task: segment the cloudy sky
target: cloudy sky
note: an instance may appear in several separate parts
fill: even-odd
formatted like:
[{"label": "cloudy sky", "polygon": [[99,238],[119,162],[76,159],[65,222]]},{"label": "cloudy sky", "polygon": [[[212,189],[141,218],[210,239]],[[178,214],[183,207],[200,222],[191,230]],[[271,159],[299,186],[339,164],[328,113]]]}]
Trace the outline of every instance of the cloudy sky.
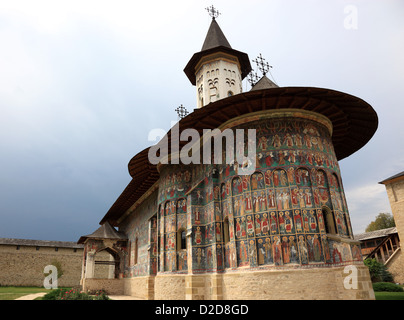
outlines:
[{"label": "cloudy sky", "polygon": [[92,232],[131,179],[127,169],[128,162],[137,153],[152,144],[147,140],[148,132],[156,128],[169,129],[171,121],[178,120],[174,109],[182,104],[192,111],[196,104],[195,91],[182,70],[193,54],[201,49],[211,19],[204,8],[214,4],[221,13],[218,22],[233,48],[248,53],[252,60],[260,53],[273,65],[272,76],[279,86],[306,86],[329,88],[358,96],[372,105],[379,117],[379,130],[366,146],[340,163],[346,196],[355,233],[363,232],[368,223],[380,212],[391,212],[384,186],[379,181],[404,170],[404,134],[402,97],[404,78],[404,2],[400,0],[362,0],[340,1],[304,0],[196,1],[162,0],[146,1],[0,0],[0,237],[50,240],[77,241],[80,236]]}]

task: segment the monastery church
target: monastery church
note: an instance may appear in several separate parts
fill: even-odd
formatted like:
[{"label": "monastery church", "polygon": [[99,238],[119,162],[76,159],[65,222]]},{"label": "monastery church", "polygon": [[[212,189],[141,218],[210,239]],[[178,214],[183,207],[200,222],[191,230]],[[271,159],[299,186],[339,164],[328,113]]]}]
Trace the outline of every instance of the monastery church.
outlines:
[{"label": "monastery church", "polygon": [[[202,136],[204,129],[236,130],[244,128],[244,155],[249,144],[247,133],[248,129],[255,129],[255,170],[249,174],[240,174],[243,165],[236,163],[186,164],[179,161],[164,161],[154,164],[149,161],[151,147],[137,153],[127,164],[132,179],[101,220],[99,229],[80,238],[78,243],[84,245],[81,284],[84,290],[106,289],[110,294],[122,294],[134,296],[140,299],[210,299],[375,299],[368,270],[363,263],[359,241],[354,239],[338,161],[347,157],[360,149],[373,137],[378,125],[378,116],[369,104],[357,97],[336,90],[310,87],[280,87],[265,76],[268,67],[260,56],[263,77],[252,82],[252,90],[242,92],[242,81],[252,73],[249,55],[232,47],[217,22],[217,15],[212,6],[212,20],[201,50],[193,55],[185,66],[184,73],[195,88],[197,108],[177,122],[179,133],[187,129],[194,129]],[[109,278],[95,278],[96,270],[106,264],[112,271]],[[175,134],[172,128],[165,137],[172,143],[178,143],[180,150],[188,141],[175,141]],[[107,261],[100,261],[100,252],[108,252],[111,258]],[[346,276],[355,276],[355,285],[346,285]],[[175,154],[168,152],[168,160],[175,160]]]}]

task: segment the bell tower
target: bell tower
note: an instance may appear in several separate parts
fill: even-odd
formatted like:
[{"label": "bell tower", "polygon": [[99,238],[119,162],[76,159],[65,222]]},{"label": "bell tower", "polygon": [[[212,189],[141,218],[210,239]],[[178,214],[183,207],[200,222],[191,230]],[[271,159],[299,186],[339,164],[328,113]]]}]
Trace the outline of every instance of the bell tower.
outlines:
[{"label": "bell tower", "polygon": [[195,53],[185,68],[184,71],[192,84],[196,86],[197,108],[200,108],[210,103],[242,92],[242,81],[248,74],[251,70],[248,54],[233,49],[218,24],[216,19],[220,13],[212,6],[207,9],[212,19],[212,21],[200,52]]}]

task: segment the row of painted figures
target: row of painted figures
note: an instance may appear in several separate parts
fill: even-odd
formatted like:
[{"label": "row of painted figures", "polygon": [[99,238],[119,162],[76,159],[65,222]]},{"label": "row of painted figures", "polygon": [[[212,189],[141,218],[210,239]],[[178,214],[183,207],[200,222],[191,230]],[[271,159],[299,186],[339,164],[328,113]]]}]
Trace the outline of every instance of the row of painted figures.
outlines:
[{"label": "row of painted figures", "polygon": [[[325,172],[321,169],[311,168],[311,177],[307,168],[292,166],[283,169],[265,170],[264,168],[276,165],[283,165],[295,164],[303,165],[308,164],[312,166],[315,165],[324,166],[320,160],[316,162],[310,161],[310,156],[308,163],[300,161],[283,161],[272,158],[268,163],[268,154],[264,159],[262,154],[258,154],[257,159],[257,169],[261,168],[262,173],[257,172],[250,177],[245,177],[242,181],[233,180],[232,185],[233,192],[237,192],[237,188],[241,186],[245,189],[248,183],[248,189],[253,190],[263,188],[266,186],[286,186],[294,184],[299,185],[306,185],[316,184],[319,186],[327,186],[327,180],[325,176]],[[191,188],[190,176],[188,171],[183,172],[179,171],[168,174],[162,179],[166,182],[161,184],[159,199],[161,201],[181,196]],[[213,172],[219,172],[219,182],[238,175],[233,165],[226,165],[207,173],[205,177],[207,183]],[[205,202],[219,197],[220,190],[216,187],[207,187],[206,193],[206,197],[198,197],[199,200],[204,198]],[[338,187],[338,178],[335,176],[328,176],[331,185]],[[326,168],[330,168],[339,171],[338,166],[327,164]],[[187,182],[184,182],[183,176],[187,176]],[[260,162],[264,161],[265,165]],[[231,187],[226,185],[226,188]]]},{"label": "row of painted figures", "polygon": [[[268,212],[238,217],[229,221],[228,229],[229,239],[224,239],[225,232],[222,228],[227,228],[226,224],[222,227],[222,223],[218,222],[200,226],[193,226],[193,246],[202,246],[215,242],[219,243],[228,240],[234,240],[271,235],[289,235],[297,233],[317,233],[326,231],[326,223],[322,212],[319,208],[315,214],[315,210],[299,210],[279,212]],[[336,211],[332,217],[338,235],[349,236],[348,223],[348,219],[344,213]]]},{"label": "row of painted figures", "polygon": [[306,168],[298,168],[290,167],[286,169],[267,170],[264,172],[256,172],[250,176],[237,176],[222,183],[220,187],[211,185],[205,187],[203,184],[201,189],[195,189],[193,204],[200,205],[226,198],[226,197],[238,195],[244,192],[251,192],[271,188],[279,188],[290,187],[290,188],[315,186],[319,188],[332,188],[337,191],[341,191],[340,187],[339,180],[335,173],[326,173],[325,171],[312,168],[311,173]]},{"label": "row of painted figures", "polygon": [[[220,270],[227,268],[247,267],[256,267],[268,265],[279,266],[293,264],[303,265],[325,263],[330,263],[335,264],[354,261],[361,261],[362,257],[358,246],[334,241],[327,239],[325,235],[320,236],[316,234],[309,235],[289,236],[280,237],[276,236],[237,241],[236,244],[231,244],[211,246],[203,248],[192,248],[192,268],[194,272],[202,272]],[[157,261],[160,257],[160,271],[175,271],[186,272],[188,267],[188,261],[187,250],[163,252],[159,257],[155,256],[151,258],[152,268],[155,273],[157,270]]]}]

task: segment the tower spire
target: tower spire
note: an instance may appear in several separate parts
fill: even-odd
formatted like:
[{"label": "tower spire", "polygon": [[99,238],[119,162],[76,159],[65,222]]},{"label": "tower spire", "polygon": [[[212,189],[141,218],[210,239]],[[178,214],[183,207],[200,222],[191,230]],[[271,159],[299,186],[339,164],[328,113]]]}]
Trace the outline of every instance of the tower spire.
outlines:
[{"label": "tower spire", "polygon": [[251,70],[251,66],[249,58],[247,54],[233,49],[224,34],[216,20],[220,13],[214,6],[206,8],[212,20],[202,47],[201,51],[194,54],[186,66],[184,70],[191,83],[197,87],[197,107],[200,108],[210,103],[242,92],[242,80],[248,75]]},{"label": "tower spire", "polygon": [[209,28],[204,42],[202,47],[202,51],[203,51],[218,47],[223,46],[231,49],[231,46],[224,34],[219,25],[215,19],[212,19],[212,21]]}]

